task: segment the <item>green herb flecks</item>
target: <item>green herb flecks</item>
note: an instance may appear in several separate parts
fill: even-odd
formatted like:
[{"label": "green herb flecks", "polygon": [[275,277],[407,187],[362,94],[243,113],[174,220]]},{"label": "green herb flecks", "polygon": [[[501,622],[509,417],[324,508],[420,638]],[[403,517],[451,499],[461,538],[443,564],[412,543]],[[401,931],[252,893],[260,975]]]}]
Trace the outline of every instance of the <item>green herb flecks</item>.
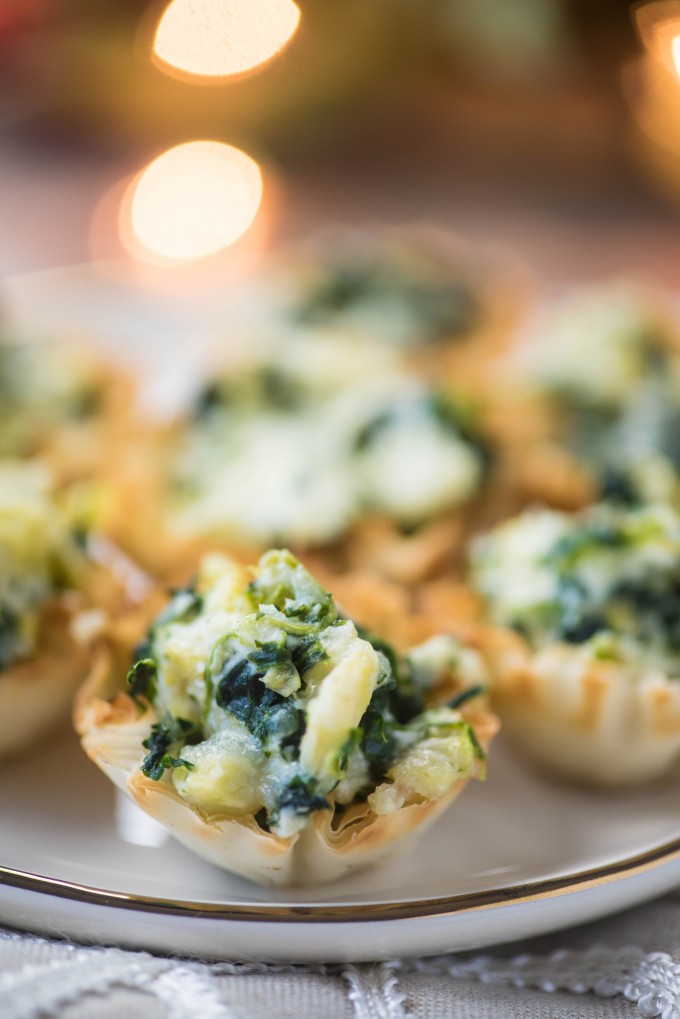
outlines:
[{"label": "green herb flecks", "polygon": [[153,702],[157,691],[157,679],[158,667],[156,662],[151,657],[144,657],[134,663],[128,672],[127,679],[131,695],[137,701],[142,697],[146,698],[149,702]]},{"label": "green herb flecks", "polygon": [[328,659],[328,656],[322,644],[313,633],[299,640],[292,652],[292,661],[299,674],[302,677],[317,664]]},{"label": "green herb flecks", "polygon": [[192,586],[172,591],[172,599],[166,608],[155,621],[154,628],[158,628],[171,623],[179,622],[184,623],[192,621],[200,614],[203,606],[203,599]]},{"label": "green herb flecks", "polygon": [[314,780],[310,778],[306,778],[298,775],[293,777],[281,791],[278,802],[277,809],[269,816],[268,821],[271,826],[275,826],[283,813],[290,812],[299,817],[305,817],[317,811],[330,809],[330,804],[327,797],[316,791]]},{"label": "green herb flecks", "polygon": [[483,695],[486,691],[484,687],[480,685],[476,685],[468,688],[460,692],[447,702],[447,706],[452,709],[456,710],[469,701]]},{"label": "green herb flecks", "polygon": [[[265,746],[275,743],[285,760],[297,756],[305,725],[305,714],[291,699],[266,686],[263,680],[265,672],[247,657],[225,656],[217,669],[211,672],[211,680],[214,685],[216,704],[239,721]],[[266,660],[271,661],[273,654],[268,648]],[[261,648],[250,656],[263,652]]]},{"label": "green herb flecks", "polygon": [[166,770],[181,766],[193,771],[193,764],[170,753],[171,749],[188,743],[197,742],[200,738],[200,734],[192,723],[185,719],[177,718],[171,718],[164,722],[159,722],[152,725],[150,736],[142,742],[142,746],[149,751],[141,765],[142,772],[148,777],[155,781],[160,780]]},{"label": "green herb flecks", "polygon": [[332,598],[287,549],[268,552],[260,561],[260,571],[258,577],[249,585],[249,594],[267,620],[289,633],[301,636],[320,631],[333,623],[337,617],[337,611]]}]

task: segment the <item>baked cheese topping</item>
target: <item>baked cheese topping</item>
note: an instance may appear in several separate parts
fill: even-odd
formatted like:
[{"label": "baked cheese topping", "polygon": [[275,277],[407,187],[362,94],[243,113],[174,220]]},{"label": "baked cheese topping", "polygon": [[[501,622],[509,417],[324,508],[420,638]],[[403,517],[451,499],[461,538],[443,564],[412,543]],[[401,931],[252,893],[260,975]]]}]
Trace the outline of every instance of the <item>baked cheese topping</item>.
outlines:
[{"label": "baked cheese topping", "polygon": [[563,300],[536,325],[535,331],[520,356],[526,377],[543,390],[563,395],[565,399],[593,407],[614,409],[622,407],[632,396],[640,380],[647,372],[655,350],[660,346],[657,323],[651,319],[648,302],[633,288],[619,284],[580,292]]},{"label": "baked cheese topping", "polygon": [[486,599],[493,622],[519,630],[536,650],[560,642],[581,646],[585,655],[614,660],[628,666],[632,677],[653,670],[680,679],[680,517],[671,508],[661,505],[632,509],[601,504],[576,517],[548,510],[532,510],[504,523],[476,543],[472,557],[472,581]]},{"label": "baked cheese topping", "polygon": [[186,423],[172,457],[172,520],[180,531],[268,544],[278,540],[301,546],[328,543],[339,537],[367,512],[385,513],[400,526],[412,527],[471,500],[483,482],[488,461],[481,442],[467,423],[469,415],[444,396],[398,374],[380,375],[351,384],[312,388],[291,366],[268,366],[212,384],[197,403],[193,418]]},{"label": "baked cheese topping", "polygon": [[96,413],[101,395],[101,381],[96,378],[94,371],[77,356],[61,345],[57,348],[48,343],[13,343],[8,339],[0,338],[0,456],[22,456],[34,453],[49,430],[60,425],[81,424]]},{"label": "baked cheese topping", "polygon": [[45,470],[35,462],[0,461],[0,668],[4,668],[17,659],[31,655],[36,649],[38,620],[42,606],[69,582],[79,570],[81,557],[72,532],[49,494],[50,480]]},{"label": "baked cheese topping", "polygon": [[152,779],[172,781],[177,794],[205,814],[232,817],[254,816],[262,828],[284,838],[296,834],[318,810],[343,810],[355,802],[368,802],[376,813],[388,813],[404,805],[440,798],[455,782],[479,772],[483,755],[471,727],[453,704],[437,705],[437,688],[453,676],[464,691],[456,700],[478,695],[485,673],[478,654],[447,635],[435,638],[400,659],[387,644],[359,632],[353,622],[340,616],[332,598],[288,551],[268,551],[252,569],[217,554],[203,559],[195,584],[176,593],[166,611],[155,621],[129,675],[132,695],[151,701],[159,718],[144,746],[147,752],[141,768]]},{"label": "baked cheese topping", "polygon": [[600,475],[603,496],[630,503],[646,501],[677,501],[680,496],[680,442],[680,345],[675,353],[665,334],[668,330],[652,314],[648,301],[633,288],[620,285],[590,291],[565,301],[538,329],[520,357],[520,369],[526,383],[551,398],[562,419],[563,440]]},{"label": "baked cheese topping", "polygon": [[437,250],[405,237],[381,238],[347,232],[333,237],[327,246],[320,246],[307,260],[301,259],[286,280],[288,292],[283,301],[285,314],[298,329],[313,329],[330,325],[351,335],[357,334],[403,347],[416,346],[467,335],[478,326],[482,311],[474,286]]}]

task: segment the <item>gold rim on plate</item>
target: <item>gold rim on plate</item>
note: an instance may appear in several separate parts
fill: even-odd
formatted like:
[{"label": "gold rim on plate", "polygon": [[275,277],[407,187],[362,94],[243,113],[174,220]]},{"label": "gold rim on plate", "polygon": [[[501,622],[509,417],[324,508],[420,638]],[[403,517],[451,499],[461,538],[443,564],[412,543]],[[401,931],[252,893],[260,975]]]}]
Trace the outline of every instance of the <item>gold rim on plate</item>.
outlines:
[{"label": "gold rim on plate", "polygon": [[334,923],[369,922],[408,919],[420,919],[480,911],[499,906],[521,904],[548,899],[571,892],[586,890],[643,873],[680,858],[680,837],[646,851],[600,866],[555,878],[439,898],[384,903],[331,905],[327,903],[282,904],[278,905],[260,904],[173,901],[163,898],[105,890],[0,866],[0,885],[72,900],[88,904],[183,917],[188,916],[227,921],[318,923]]}]

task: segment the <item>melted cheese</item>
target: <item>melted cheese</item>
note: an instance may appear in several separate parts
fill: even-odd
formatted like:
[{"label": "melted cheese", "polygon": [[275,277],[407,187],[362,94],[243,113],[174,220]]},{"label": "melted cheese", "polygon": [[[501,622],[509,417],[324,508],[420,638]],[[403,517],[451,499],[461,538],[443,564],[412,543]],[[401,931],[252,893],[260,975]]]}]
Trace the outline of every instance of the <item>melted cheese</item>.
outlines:
[{"label": "melted cheese", "polygon": [[300,760],[304,768],[314,775],[324,776],[334,773],[333,760],[338,750],[345,742],[353,729],[357,727],[369,703],[380,676],[381,666],[376,652],[368,642],[359,638],[352,623],[346,622],[336,629],[345,629],[347,635],[341,653],[330,658],[332,666],[318,686],[307,706],[307,725],[300,749]]},{"label": "melted cheese", "polygon": [[67,523],[49,494],[50,477],[40,464],[33,462],[6,462],[0,463],[0,608],[5,618],[15,626],[13,657],[27,655],[35,649],[37,617],[40,607],[64,583],[74,579],[82,563]]},{"label": "melted cheese", "polygon": [[[351,620],[339,619],[333,600],[287,550],[266,552],[255,569],[246,569],[221,556],[205,557],[193,588],[177,593],[165,613],[152,626],[146,651],[156,666],[151,696],[161,723],[155,738],[153,767],[170,768],[177,793],[205,814],[238,817],[265,812],[267,823],[281,839],[292,836],[307,824],[310,812],[330,808],[329,793],[339,803],[350,803],[375,782],[376,768],[404,799],[437,798],[460,776],[466,760],[472,770],[472,742],[457,713],[447,708],[421,712],[406,727],[397,723],[388,699],[398,691],[388,658],[360,636]],[[462,682],[480,677],[476,654],[448,636],[433,639],[412,653],[421,673],[429,671],[428,689],[453,670]],[[405,696],[410,711],[417,696],[417,676]],[[384,686],[386,695],[378,706],[372,697]]]},{"label": "melted cheese", "polygon": [[461,437],[452,425],[440,422],[430,405],[431,393],[399,375],[383,374],[302,399],[298,407],[282,409],[226,401],[224,408],[207,422],[198,421],[189,426],[180,442],[173,467],[178,485],[171,509],[174,525],[183,533],[212,535],[264,544],[281,540],[303,546],[328,543],[347,531],[370,507],[386,513],[401,524],[413,525],[470,500],[481,484],[485,466],[479,449]]},{"label": "melted cheese", "polygon": [[571,393],[586,403],[599,406],[620,406],[632,395],[644,370],[649,337],[656,327],[643,296],[623,284],[582,292],[549,310],[536,325],[520,356],[522,371],[541,388]]}]

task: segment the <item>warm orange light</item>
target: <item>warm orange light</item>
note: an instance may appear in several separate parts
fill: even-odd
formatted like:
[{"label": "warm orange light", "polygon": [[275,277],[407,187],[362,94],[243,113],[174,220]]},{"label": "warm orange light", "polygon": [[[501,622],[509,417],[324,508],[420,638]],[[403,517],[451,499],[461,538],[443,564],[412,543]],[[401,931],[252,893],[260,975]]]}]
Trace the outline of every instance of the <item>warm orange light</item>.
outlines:
[{"label": "warm orange light", "polygon": [[635,10],[634,15],[637,29],[648,55],[656,62],[675,75],[680,74],[680,0],[656,0],[654,2],[641,5]]},{"label": "warm orange light", "polygon": [[167,151],[152,162],[133,182],[129,213],[131,230],[137,242],[152,255],[175,261],[190,261],[214,254],[230,245],[246,232],[256,217],[262,198],[262,180],[259,168],[254,160],[238,149],[216,141],[197,141],[180,145]]},{"label": "warm orange light", "polygon": [[172,0],[162,15],[156,31],[153,48],[154,55],[165,69],[199,77],[223,77],[247,72],[275,56],[295,33],[301,12],[293,0]]},{"label": "warm orange light", "polygon": [[680,35],[676,35],[672,38],[671,46],[673,62],[676,72],[680,77]]}]

